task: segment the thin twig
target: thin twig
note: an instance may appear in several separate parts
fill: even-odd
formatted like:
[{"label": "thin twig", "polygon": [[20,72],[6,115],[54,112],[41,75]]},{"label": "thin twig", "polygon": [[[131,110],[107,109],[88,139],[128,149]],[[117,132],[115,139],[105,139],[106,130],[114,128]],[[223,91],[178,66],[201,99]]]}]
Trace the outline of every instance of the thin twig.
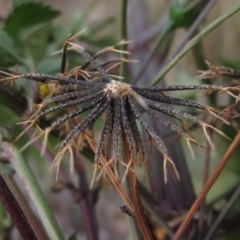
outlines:
[{"label": "thin twig", "polygon": [[[211,147],[209,143],[210,142],[207,142],[205,158],[204,165],[203,174],[202,189],[203,189],[208,179],[209,175],[210,156],[211,152]],[[204,199],[201,206],[200,207],[200,212],[199,216],[198,229],[200,233],[203,229],[204,220],[205,206],[205,199]],[[211,140],[213,136],[213,131],[211,130],[210,129],[209,136]]]},{"label": "thin twig", "polygon": [[224,218],[232,207],[235,202],[239,199],[240,193],[240,185],[235,191],[230,199],[226,205],[222,210],[221,212],[215,221],[212,225],[205,238],[204,239],[204,240],[208,240],[212,239],[212,238],[218,227]]},{"label": "thin twig", "polygon": [[[154,239],[151,231],[147,222],[143,207],[142,205],[140,196],[137,182],[136,175],[133,171],[129,171],[128,174],[128,181],[130,193],[134,208],[134,215],[140,229],[144,238],[144,239],[149,240]],[[134,169],[134,163],[133,159],[130,158],[129,147],[126,141],[124,141],[124,148],[125,162],[128,166],[130,163],[130,168]],[[123,139],[127,139],[126,138],[124,131],[122,131],[123,135]]]},{"label": "thin twig", "polygon": [[178,229],[173,239],[174,240],[180,240],[182,236],[193,217],[195,213],[199,207],[205,197],[216,180],[219,175],[220,174],[235,150],[239,145],[240,141],[240,132],[238,132],[238,133],[225,154],[221,160],[218,166],[213,173],[207,182],[204,188],[190,209],[187,215]]},{"label": "thin twig", "polygon": [[82,197],[80,203],[79,201],[80,208],[81,206],[82,213],[84,220],[84,224],[85,226],[87,239],[92,240],[99,240],[98,227],[96,216],[94,209],[92,194],[91,190],[89,190],[89,186],[87,182],[85,170],[81,160],[78,156],[76,149],[73,150],[73,155],[74,163],[76,167],[79,177],[79,190]]},{"label": "thin twig", "polygon": [[187,32],[184,36],[184,37],[170,58],[171,59],[173,59],[182,49],[188,41],[193,35],[196,30],[200,24],[210,11],[213,7],[216,4],[217,0],[210,0],[203,10],[202,11],[195,20]]},{"label": "thin twig", "polygon": [[7,175],[9,174],[4,174],[2,177],[18,203],[24,213],[24,214],[33,230],[39,239],[44,240],[49,240],[49,239],[45,230],[42,224],[39,220],[39,219],[33,211],[33,210],[29,204],[28,200],[28,196],[20,190],[21,186],[22,185],[19,186],[13,178],[14,177]]},{"label": "thin twig", "polygon": [[37,240],[37,238],[34,232],[28,222],[22,210],[12,194],[1,175],[0,173],[0,200],[7,211],[23,239],[30,240]]},{"label": "thin twig", "polygon": [[[126,0],[122,0],[121,3],[121,9],[120,16],[121,20],[120,21],[120,31],[121,37],[123,40],[127,40],[127,9],[128,1]],[[126,71],[126,63],[127,62],[123,61],[120,64],[120,72],[119,76],[124,76]],[[125,44],[124,43],[121,47],[122,52],[127,50],[127,45]],[[123,53],[121,55],[122,59],[123,58],[125,57]]]}]

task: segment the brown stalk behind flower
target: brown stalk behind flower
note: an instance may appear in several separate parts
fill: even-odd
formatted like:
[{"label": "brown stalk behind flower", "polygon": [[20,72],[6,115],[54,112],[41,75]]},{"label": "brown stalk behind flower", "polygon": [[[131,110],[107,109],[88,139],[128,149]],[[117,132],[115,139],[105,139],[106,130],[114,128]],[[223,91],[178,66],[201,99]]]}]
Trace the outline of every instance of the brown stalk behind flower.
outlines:
[{"label": "brown stalk behind flower", "polygon": [[[134,208],[134,215],[138,224],[139,228],[140,228],[143,235],[144,239],[151,240],[155,239],[154,238],[148,224],[141,201],[141,199],[137,181],[136,175],[133,171],[129,171],[128,174],[129,191],[130,191],[132,201]],[[130,158],[129,147],[126,141],[124,141],[124,144],[125,162],[128,166],[130,163],[130,168],[135,169],[135,160]],[[126,139],[125,133],[123,129],[122,131],[123,135],[123,139]]]},{"label": "brown stalk behind flower", "polygon": [[[101,155],[100,157],[100,161],[101,165],[105,167],[105,172],[109,178],[110,181],[116,190],[122,198],[128,207],[130,211],[134,212],[134,207],[132,202],[121,185],[121,182],[117,179],[116,175],[111,167],[108,163],[107,159],[105,158]],[[86,134],[85,137],[91,148],[96,153],[97,145],[91,134]],[[95,168],[95,171],[97,171],[98,165],[97,167],[97,163],[94,168]]]}]

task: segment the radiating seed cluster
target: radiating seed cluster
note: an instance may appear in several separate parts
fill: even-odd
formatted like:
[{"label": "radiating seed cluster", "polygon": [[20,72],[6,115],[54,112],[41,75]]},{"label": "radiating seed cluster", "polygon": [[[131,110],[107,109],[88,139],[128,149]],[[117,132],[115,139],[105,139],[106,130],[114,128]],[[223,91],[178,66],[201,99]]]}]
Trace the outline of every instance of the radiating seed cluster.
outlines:
[{"label": "radiating seed cluster", "polygon": [[[137,122],[140,123],[143,128],[148,134],[151,141],[158,151],[163,155],[164,161],[164,167],[165,181],[167,181],[167,167],[173,170],[173,174],[178,178],[178,174],[174,164],[170,158],[164,142],[147,122],[143,116],[143,113],[147,113],[153,118],[185,139],[192,153],[191,143],[199,144],[193,139],[183,130],[171,122],[163,118],[164,114],[183,123],[194,122],[198,124],[202,127],[207,138],[211,145],[213,145],[207,133],[207,128],[210,128],[223,135],[221,132],[197,117],[173,108],[172,105],[189,107],[203,110],[223,120],[214,109],[199,103],[189,100],[171,97],[165,94],[165,92],[186,90],[223,90],[223,86],[211,85],[192,85],[176,86],[154,87],[139,87],[130,85],[113,79],[105,68],[106,63],[101,64],[97,63],[95,59],[101,54],[107,51],[111,51],[115,50],[114,46],[109,47],[92,57],[81,47],[67,39],[63,51],[62,73],[56,76],[39,74],[19,73],[7,71],[0,71],[3,80],[8,81],[23,78],[43,83],[50,84],[55,83],[57,87],[43,101],[33,115],[29,120],[31,126],[37,123],[40,119],[44,118],[50,120],[49,126],[44,129],[39,136],[35,137],[28,145],[43,135],[45,145],[49,134],[52,130],[65,129],[65,136],[60,145],[58,153],[54,163],[54,167],[58,168],[62,157],[66,151],[72,152],[72,147],[81,147],[79,141],[85,139],[79,136],[84,135],[86,130],[93,127],[96,120],[104,114],[103,118],[104,120],[101,136],[98,142],[94,160],[96,164],[100,162],[102,156],[114,167],[117,175],[117,163],[121,161],[120,158],[121,146],[123,141],[127,141],[131,160],[139,163],[147,161],[148,155],[147,143],[143,141]],[[66,61],[67,45],[71,45],[72,49],[80,53],[87,61],[83,66],[78,66],[72,70],[68,71],[65,70]],[[123,61],[124,59],[113,60],[114,63]],[[87,112],[89,113],[84,117],[80,114]],[[91,64],[94,68],[89,70]]]}]

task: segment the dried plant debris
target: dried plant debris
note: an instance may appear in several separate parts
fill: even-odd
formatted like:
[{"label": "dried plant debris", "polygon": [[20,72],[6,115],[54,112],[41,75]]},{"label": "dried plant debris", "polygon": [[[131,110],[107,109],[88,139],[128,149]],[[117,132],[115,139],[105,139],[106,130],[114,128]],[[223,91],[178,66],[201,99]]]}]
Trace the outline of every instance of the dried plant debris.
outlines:
[{"label": "dried plant debris", "polygon": [[233,83],[227,85],[221,90],[226,92],[236,99],[236,103],[238,102],[240,98],[239,91],[240,84],[239,83],[240,75],[240,71],[234,69],[221,66],[216,66],[212,64],[210,64],[207,60],[206,63],[208,65],[209,69],[205,71],[199,71],[200,74],[196,77],[199,79],[213,79],[214,81],[215,82],[218,78],[223,77],[232,78],[230,79],[238,80]]},{"label": "dried plant debris", "polygon": [[240,79],[240,71],[225,67],[221,66],[216,66],[212,64],[210,64],[207,60],[206,63],[208,66],[210,68],[206,71],[199,71],[200,75],[196,76],[200,79],[215,79],[215,80],[220,77],[225,76],[223,77],[228,77],[234,79]]},{"label": "dried plant debris", "polygon": [[[234,128],[238,131],[239,127],[239,126],[238,122],[233,119],[235,118],[239,118],[240,100],[240,96],[239,89],[240,85],[239,81],[240,77],[240,71],[238,70],[222,66],[216,66],[206,61],[206,63],[209,67],[209,69],[205,71],[199,71],[200,74],[196,78],[203,79],[214,79],[215,82],[218,78],[223,77],[229,78],[234,80],[233,83],[224,86],[222,91],[226,92],[230,95],[236,100],[234,104],[226,108],[222,111],[223,114],[228,117],[228,120]],[[219,121],[214,124],[216,125],[220,123],[220,122]]]},{"label": "dried plant debris", "polygon": [[[202,110],[225,122],[224,116],[215,109],[193,101],[189,100],[171,97],[164,93],[172,91],[195,90],[226,91],[224,86],[210,85],[191,85],[156,87],[139,87],[127,84],[118,80],[109,74],[109,70],[121,62],[126,60],[122,58],[115,59],[106,63],[99,64],[95,59],[100,55],[108,51],[122,52],[116,49],[116,46],[128,43],[125,41],[120,41],[117,45],[106,48],[91,56],[80,46],[72,42],[73,38],[69,37],[64,44],[62,52],[63,55],[62,60],[61,73],[55,76],[49,75],[29,73],[20,73],[16,71],[1,70],[0,74],[2,81],[9,82],[20,78],[24,78],[44,84],[51,84],[51,90],[33,114],[25,123],[28,123],[30,127],[38,124],[39,120],[43,118],[48,119],[49,125],[44,129],[40,129],[40,134],[34,137],[24,148],[30,145],[38,138],[43,137],[43,152],[46,145],[49,133],[53,130],[60,130],[64,138],[61,142],[55,159],[52,166],[53,169],[59,169],[60,161],[65,153],[69,152],[72,160],[72,148],[81,149],[89,129],[91,129],[98,118],[102,117],[104,120],[101,136],[96,149],[94,162],[97,170],[98,166],[104,169],[104,165],[100,158],[104,157],[117,174],[117,165],[121,161],[121,145],[123,141],[127,141],[131,158],[129,162],[133,161],[137,164],[146,163],[149,156],[147,146],[141,135],[138,123],[144,128],[149,137],[150,141],[163,156],[164,162],[164,180],[167,181],[167,167],[178,180],[179,177],[173,161],[170,157],[164,142],[147,122],[142,114],[146,113],[185,139],[193,157],[194,155],[191,144],[200,145],[191,136],[173,123],[163,118],[161,114],[164,114],[178,120],[182,123],[193,122],[199,124],[202,128],[207,139],[213,148],[213,144],[208,134],[208,129],[212,129],[219,134],[225,136],[222,132],[197,117],[182,111],[172,108],[173,105],[180,106],[185,106]],[[78,66],[70,70],[66,70],[66,66],[67,52],[71,50],[77,51],[88,61],[82,66]],[[125,175],[129,169],[127,165]],[[202,73],[204,77],[209,74]],[[165,104],[171,105],[168,108]],[[121,139],[124,135],[126,139]],[[227,91],[230,90],[229,85]]]}]

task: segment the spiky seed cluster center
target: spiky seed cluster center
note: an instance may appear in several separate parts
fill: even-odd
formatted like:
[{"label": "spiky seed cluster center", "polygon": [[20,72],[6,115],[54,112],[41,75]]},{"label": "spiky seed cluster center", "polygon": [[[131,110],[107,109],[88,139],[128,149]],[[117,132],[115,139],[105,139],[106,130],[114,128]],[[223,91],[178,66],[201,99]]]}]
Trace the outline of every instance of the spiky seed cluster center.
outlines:
[{"label": "spiky seed cluster center", "polygon": [[132,91],[131,86],[125,83],[113,80],[107,84],[106,85],[104,91],[107,92],[111,92],[113,98],[117,98],[120,97],[121,94],[125,92],[130,92]]},{"label": "spiky seed cluster center", "polygon": [[107,84],[106,85],[104,91],[105,93],[109,93],[110,92],[112,97],[116,99],[116,98],[120,98],[123,94],[128,94],[128,95],[133,97],[143,109],[148,110],[148,105],[144,99],[138,93],[132,89],[131,85],[127,84],[126,83],[113,80]]}]

